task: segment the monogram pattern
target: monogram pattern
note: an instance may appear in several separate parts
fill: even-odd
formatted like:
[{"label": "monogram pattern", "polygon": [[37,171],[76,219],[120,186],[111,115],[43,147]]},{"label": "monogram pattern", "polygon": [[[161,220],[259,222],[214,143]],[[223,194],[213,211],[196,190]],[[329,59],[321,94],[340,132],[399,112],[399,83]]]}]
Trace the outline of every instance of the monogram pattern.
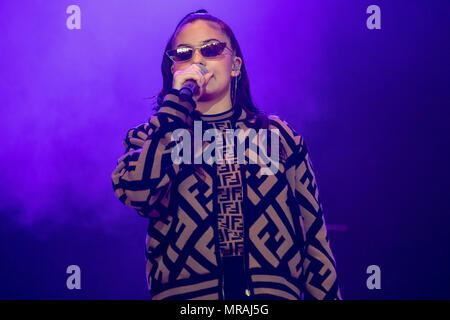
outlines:
[{"label": "monogram pattern", "polygon": [[[270,116],[270,128],[279,129],[279,136],[285,155],[275,175],[261,174],[267,166],[262,162],[248,163],[250,152],[246,146],[244,164],[203,165],[198,171],[192,165],[172,163],[170,154],[175,145],[170,136],[176,128],[192,128],[195,103],[180,101],[177,90],[171,90],[166,96],[162,107],[145,123],[128,131],[124,141],[125,153],[118,161],[112,176],[113,189],[121,202],[136,210],[138,214],[149,219],[146,242],[147,278],[149,289],[153,299],[223,299],[220,254],[242,254],[248,266],[246,274],[252,296],[256,299],[341,299],[335,263],[331,248],[312,164],[305,141],[287,122],[275,116]],[[247,129],[253,120],[247,118],[245,110],[236,106],[226,121],[218,121],[214,127],[221,129],[228,128]]]},{"label": "monogram pattern", "polygon": [[210,127],[214,128],[220,131],[221,147],[217,149],[223,159],[222,164],[217,164],[217,172],[219,184],[217,188],[218,196],[218,232],[220,249],[222,257],[233,256],[240,256],[244,254],[244,219],[242,207],[243,196],[241,172],[237,159],[237,150],[234,143],[233,135],[228,135],[226,129],[233,129],[231,120],[226,119],[233,114],[229,112],[221,116],[219,120],[206,120]]}]

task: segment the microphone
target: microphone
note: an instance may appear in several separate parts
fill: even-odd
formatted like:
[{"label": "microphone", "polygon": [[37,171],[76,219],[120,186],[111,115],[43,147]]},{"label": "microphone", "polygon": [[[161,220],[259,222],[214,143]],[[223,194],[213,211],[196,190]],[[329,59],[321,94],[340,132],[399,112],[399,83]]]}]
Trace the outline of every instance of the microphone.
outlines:
[{"label": "microphone", "polygon": [[[191,99],[192,99],[192,97],[199,89],[196,81],[192,79],[189,79],[185,81],[180,89],[179,96],[180,94],[180,100],[183,101],[187,101]],[[203,65],[199,63],[195,64],[201,68],[202,75],[204,75],[208,73],[208,72],[207,68]]]}]

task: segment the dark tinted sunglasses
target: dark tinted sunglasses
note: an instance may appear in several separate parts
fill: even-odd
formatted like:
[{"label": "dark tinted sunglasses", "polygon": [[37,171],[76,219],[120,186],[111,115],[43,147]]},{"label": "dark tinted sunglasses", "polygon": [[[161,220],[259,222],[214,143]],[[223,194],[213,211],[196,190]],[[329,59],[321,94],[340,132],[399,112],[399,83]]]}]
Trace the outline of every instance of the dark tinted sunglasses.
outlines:
[{"label": "dark tinted sunglasses", "polygon": [[195,48],[191,47],[181,47],[171,50],[166,51],[167,56],[173,61],[176,62],[188,61],[192,58],[195,49],[199,49],[203,57],[208,58],[212,58],[221,55],[225,48],[232,50],[227,47],[225,42],[211,42]]}]

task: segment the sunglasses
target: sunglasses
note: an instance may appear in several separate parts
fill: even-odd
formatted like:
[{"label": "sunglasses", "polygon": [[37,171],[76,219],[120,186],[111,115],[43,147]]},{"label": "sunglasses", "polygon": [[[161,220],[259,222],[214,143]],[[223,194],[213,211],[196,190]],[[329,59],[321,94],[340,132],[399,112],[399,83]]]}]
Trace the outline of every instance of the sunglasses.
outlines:
[{"label": "sunglasses", "polygon": [[227,48],[231,51],[232,50],[227,47],[225,42],[211,42],[195,48],[191,47],[181,47],[171,50],[166,51],[167,56],[174,62],[182,62],[190,60],[192,58],[195,49],[199,49],[202,56],[206,58],[213,58],[221,55],[225,48]]}]

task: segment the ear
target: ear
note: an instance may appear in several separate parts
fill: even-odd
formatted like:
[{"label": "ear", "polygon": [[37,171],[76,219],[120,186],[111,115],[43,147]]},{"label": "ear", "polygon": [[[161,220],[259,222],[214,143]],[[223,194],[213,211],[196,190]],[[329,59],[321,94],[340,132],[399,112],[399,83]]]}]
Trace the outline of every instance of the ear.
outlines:
[{"label": "ear", "polygon": [[237,77],[240,73],[240,69],[242,65],[242,59],[239,57],[235,57],[234,60],[232,67],[232,71],[231,75],[234,77]]},{"label": "ear", "polygon": [[174,71],[174,65],[172,65],[171,68],[171,72],[173,75]]}]

